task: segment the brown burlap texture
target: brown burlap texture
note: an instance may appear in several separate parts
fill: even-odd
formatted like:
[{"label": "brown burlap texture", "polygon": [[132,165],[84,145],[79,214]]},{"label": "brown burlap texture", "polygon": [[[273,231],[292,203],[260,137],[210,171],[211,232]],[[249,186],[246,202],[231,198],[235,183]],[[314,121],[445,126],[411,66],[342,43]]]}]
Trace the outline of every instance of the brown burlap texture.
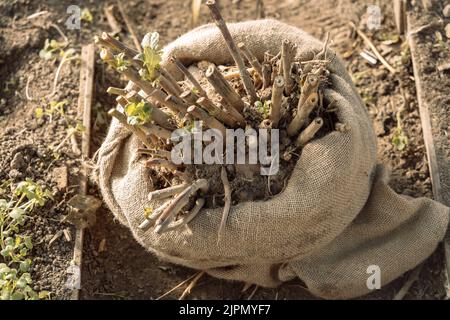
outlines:
[{"label": "brown burlap texture", "polygon": [[[284,192],[267,201],[241,203],[232,207],[224,233],[218,243],[218,230],[223,208],[202,210],[190,224],[188,229],[157,235],[151,230],[143,232],[137,228],[143,220],[144,206],[148,205],[147,196],[152,187],[148,170],[135,161],[135,151],[140,143],[117,122],[113,121],[108,135],[99,152],[99,183],[104,200],[117,218],[130,229],[142,246],[162,258],[171,262],[206,271],[216,277],[250,282],[264,286],[273,286],[297,277],[304,281],[313,294],[326,298],[347,298],[359,296],[369,292],[366,282],[369,276],[366,269],[372,265],[380,266],[382,286],[386,284],[426,259],[434,250],[446,231],[449,215],[447,208],[429,199],[415,199],[398,195],[386,185],[388,178],[384,168],[376,165],[376,140],[367,111],[342,63],[331,53],[333,59],[330,68],[332,86],[324,92],[328,99],[336,101],[339,121],[350,125],[351,129],[348,133],[333,132],[308,144],[304,149]],[[311,59],[324,45],[301,30],[273,20],[261,20],[228,25],[236,42],[245,41],[248,47],[261,61],[265,50],[277,55],[283,38],[298,44],[298,60]],[[168,54],[175,54],[186,66],[205,59],[218,64],[233,63],[220,33],[214,25],[206,25],[198,28],[174,41],[164,49],[164,60],[167,68],[172,68],[167,62]]]}]

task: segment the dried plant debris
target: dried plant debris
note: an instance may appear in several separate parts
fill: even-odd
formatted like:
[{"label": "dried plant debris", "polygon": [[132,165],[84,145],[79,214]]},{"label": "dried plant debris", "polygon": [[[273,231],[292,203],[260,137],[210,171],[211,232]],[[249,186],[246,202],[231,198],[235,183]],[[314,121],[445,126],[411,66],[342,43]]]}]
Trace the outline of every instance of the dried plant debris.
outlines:
[{"label": "dried plant debris", "polygon": [[[170,61],[184,76],[184,81],[177,81],[161,64],[161,53],[158,32],[147,34],[141,44],[144,52],[137,52],[105,33],[100,37],[96,37],[96,42],[101,48],[101,59],[120,73],[131,82],[124,88],[108,88],[108,94],[117,95],[118,107],[110,110],[109,114],[114,117],[142,142],[142,147],[138,149],[136,159],[149,169],[149,177],[156,189],[149,194],[149,206],[143,209],[143,223],[139,226],[142,231],[152,230],[158,233],[181,229],[193,219],[203,207],[209,208],[225,206],[223,224],[233,204],[246,201],[266,200],[282,192],[304,146],[312,140],[337,129],[334,103],[324,98],[323,91],[329,84],[327,67],[330,62],[327,56],[328,36],[323,49],[310,61],[295,61],[297,46],[284,39],[280,44],[280,54],[274,56],[266,53],[263,61],[259,61],[244,43],[235,44],[214,1],[206,1],[212,16],[223,35],[236,65],[216,65],[209,61],[201,61],[197,65],[185,67],[176,57],[170,57]],[[266,150],[265,162],[252,160],[252,152],[261,149]],[[201,158],[207,149],[216,161],[211,162]],[[206,129],[214,129],[214,134],[205,138]],[[278,143],[277,148],[272,148],[274,140]],[[236,132],[245,134],[242,140]],[[243,154],[244,159],[238,157]]]}]

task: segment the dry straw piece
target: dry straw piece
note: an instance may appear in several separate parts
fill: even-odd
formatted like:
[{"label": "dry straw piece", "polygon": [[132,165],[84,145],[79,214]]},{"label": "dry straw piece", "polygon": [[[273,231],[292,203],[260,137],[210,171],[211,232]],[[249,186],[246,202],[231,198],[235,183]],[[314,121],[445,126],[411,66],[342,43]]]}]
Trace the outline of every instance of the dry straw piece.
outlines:
[{"label": "dry straw piece", "polygon": [[[327,56],[334,56],[327,46],[301,30],[273,20],[263,20],[225,25],[214,1],[207,1],[219,30],[215,25],[202,26],[182,36],[164,48],[161,65],[179,86],[186,90],[185,84],[174,79],[186,78],[195,90],[196,102],[190,94],[173,95],[162,85],[141,79],[137,70],[142,63],[131,61],[121,73],[138,86],[140,91],[127,86],[126,92],[134,91],[168,115],[168,123],[175,127],[188,126],[193,119],[202,119],[206,125],[221,130],[239,126],[244,128],[273,127],[277,124],[283,138],[280,154],[290,155],[281,159],[280,170],[286,172],[285,187],[276,195],[256,200],[236,198],[245,192],[235,192],[236,180],[241,181],[249,174],[253,179],[243,191],[256,192],[259,185],[269,194],[278,176],[264,177],[259,175],[259,166],[230,166],[234,179],[227,176],[227,170],[219,164],[208,172],[201,166],[189,164],[173,165],[168,154],[173,146],[172,142],[148,138],[144,132],[146,125],[130,125],[126,115],[117,110],[111,112],[117,115],[98,154],[98,180],[104,200],[120,222],[131,229],[139,243],[165,260],[204,271],[216,277],[242,281],[268,287],[274,287],[285,281],[300,278],[314,295],[326,298],[349,298],[367,294],[368,263],[377,265],[382,271],[383,284],[388,283],[420,263],[430,255],[444,236],[449,220],[449,209],[427,198],[414,199],[396,194],[388,185],[388,174],[384,167],[377,164],[376,139],[369,116],[344,66],[338,58],[327,60]],[[207,74],[215,91],[210,96],[203,94],[200,78],[192,79],[186,71],[190,66],[205,61],[214,65]],[[254,58],[261,64],[262,82],[256,75],[254,84],[235,43],[243,42]],[[112,51],[104,57],[113,67],[115,58],[126,49],[115,42],[116,51],[110,49],[107,37],[98,44]],[[295,48],[294,62],[303,65],[302,74],[295,78],[289,68],[289,48]],[[147,217],[143,215],[145,207],[154,208]],[[292,80],[294,84],[291,93],[285,86]],[[226,77],[237,69],[240,77]],[[120,94],[124,105],[130,102]],[[154,170],[156,166],[164,166],[163,170]],[[224,43],[230,52],[223,51]]]}]

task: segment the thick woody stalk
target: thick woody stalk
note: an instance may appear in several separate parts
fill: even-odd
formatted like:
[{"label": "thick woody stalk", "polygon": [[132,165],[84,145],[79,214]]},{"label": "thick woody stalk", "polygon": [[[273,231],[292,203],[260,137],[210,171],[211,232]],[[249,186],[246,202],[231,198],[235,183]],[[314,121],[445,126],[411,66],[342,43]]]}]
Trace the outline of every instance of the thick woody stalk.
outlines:
[{"label": "thick woody stalk", "polygon": [[322,128],[323,124],[323,119],[319,117],[313,120],[310,125],[306,127],[304,131],[299,135],[296,141],[296,146],[298,147],[302,147],[306,145],[309,141],[313,139],[317,132]]},{"label": "thick woody stalk", "polygon": [[309,74],[306,78],[304,83],[301,89],[301,93],[298,104],[297,108],[299,111],[301,107],[309,97],[312,92],[317,91],[317,89],[319,85],[319,79],[316,75],[312,74]]},{"label": "thick woody stalk", "polygon": [[205,97],[201,97],[195,102],[203,108],[211,115],[215,117],[226,125],[233,128],[237,126],[238,126],[237,122],[230,114],[225,112],[219,107],[215,105],[212,101]]},{"label": "thick woody stalk", "polygon": [[120,52],[124,52],[126,56],[127,56],[132,59],[133,58],[137,55],[139,54],[139,52],[131,48],[130,48],[118,40],[111,36],[105,32],[103,32],[100,39],[104,41],[99,42],[99,44],[104,44],[108,46],[109,47],[111,47]]},{"label": "thick woody stalk", "polygon": [[126,116],[120,112],[116,109],[110,109],[108,113],[109,115],[114,117],[123,125],[130,131],[137,136],[140,141],[148,148],[152,148],[153,147],[149,141],[144,131],[143,131],[138,127],[133,126],[129,124],[128,124]]},{"label": "thick woody stalk", "polygon": [[270,61],[268,53],[266,51],[262,67],[262,73],[263,85],[263,89],[270,87],[272,71],[272,65]]},{"label": "thick woody stalk", "polygon": [[162,76],[164,76],[171,84],[175,89],[177,94],[180,95],[183,91],[179,84],[178,83],[170,73],[170,72],[165,69],[164,67],[160,67],[159,70]]},{"label": "thick woody stalk", "polygon": [[246,121],[242,114],[240,113],[233,107],[228,104],[223,97],[220,96],[218,100],[219,103],[221,107],[231,115],[237,122],[239,126],[244,127],[245,127],[246,123]]},{"label": "thick woody stalk", "polygon": [[197,80],[192,74],[176,57],[172,56],[171,55],[170,60],[170,61],[175,64],[175,65],[191,83],[195,89],[197,89],[199,95],[204,97],[208,97],[206,93]]},{"label": "thick woody stalk", "polygon": [[186,184],[182,184],[174,186],[167,188],[158,190],[150,192],[148,195],[148,200],[151,201],[159,200],[171,197],[179,193],[183,190],[189,185]]},{"label": "thick woody stalk", "polygon": [[199,107],[194,105],[193,105],[188,108],[188,113],[193,115],[196,118],[204,122],[206,126],[212,129],[215,129],[221,132],[223,138],[225,139],[226,135],[226,129],[222,123],[215,118],[211,116],[205,111]]},{"label": "thick woody stalk", "polygon": [[281,112],[281,107],[282,103],[283,93],[285,86],[285,82],[283,76],[278,76],[274,79],[274,83],[272,89],[272,103],[271,112],[269,118],[272,122],[275,129],[276,127],[277,129],[280,118]]},{"label": "thick woody stalk", "polygon": [[163,233],[178,212],[189,203],[189,198],[195,194],[199,189],[202,193],[206,193],[208,189],[208,181],[204,179],[197,180],[179,194],[173,200],[169,205],[163,212],[159,217],[155,224],[154,232],[158,234]]},{"label": "thick woody stalk", "polygon": [[296,45],[290,42],[289,40],[285,39],[282,45],[281,55],[282,73],[284,77],[285,83],[285,89],[287,96],[291,93],[294,87],[294,80],[291,75],[291,67],[295,57],[296,51]]},{"label": "thick woody stalk", "polygon": [[167,140],[171,138],[171,131],[170,131],[159,126],[155,124],[150,123],[144,124],[146,125],[141,126],[141,128],[145,133],[149,135],[153,135],[158,137],[164,140]]},{"label": "thick woody stalk", "polygon": [[301,106],[292,122],[289,124],[287,132],[289,136],[295,136],[300,130],[303,126],[312,111],[316,106],[318,102],[318,96],[317,92],[314,92],[310,94],[310,95],[303,105]]},{"label": "thick woody stalk", "polygon": [[212,0],[207,0],[206,4],[210,10],[211,15],[222,34],[225,40],[225,42],[235,62],[239,69],[244,86],[252,104],[257,100],[256,91],[252,80],[249,74],[246,69],[245,64],[241,55],[240,54],[224,20],[216,3],[216,1]]},{"label": "thick woody stalk", "polygon": [[262,66],[258,60],[253,54],[246,46],[245,43],[242,42],[238,44],[238,48],[240,49],[244,56],[250,64],[259,75],[262,79],[263,72],[262,74]]},{"label": "thick woody stalk", "polygon": [[217,93],[223,97],[228,104],[234,108],[239,112],[242,112],[245,106],[245,105],[238,93],[234,90],[215,65],[211,64],[206,71],[205,75],[208,80],[214,88]]},{"label": "thick woody stalk", "polygon": [[186,103],[191,104],[195,104],[196,102],[199,98],[196,94],[189,90],[188,90],[181,93],[180,98],[186,102]]}]

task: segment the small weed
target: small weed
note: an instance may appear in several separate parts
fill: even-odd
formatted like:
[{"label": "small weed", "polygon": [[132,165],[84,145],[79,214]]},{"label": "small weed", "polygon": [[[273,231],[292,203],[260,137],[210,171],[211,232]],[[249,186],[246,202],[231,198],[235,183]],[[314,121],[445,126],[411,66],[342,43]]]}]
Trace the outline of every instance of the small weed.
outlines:
[{"label": "small weed", "polygon": [[46,291],[37,293],[31,288],[32,280],[29,272],[32,262],[31,258],[27,258],[29,252],[33,247],[31,236],[24,236],[20,234],[20,228],[25,222],[29,214],[36,207],[42,207],[49,199],[53,199],[51,192],[36,183],[30,179],[27,179],[19,184],[13,189],[12,180],[2,181],[0,188],[0,257],[3,261],[0,265],[0,300],[29,300],[46,299],[50,298],[50,293]]}]

